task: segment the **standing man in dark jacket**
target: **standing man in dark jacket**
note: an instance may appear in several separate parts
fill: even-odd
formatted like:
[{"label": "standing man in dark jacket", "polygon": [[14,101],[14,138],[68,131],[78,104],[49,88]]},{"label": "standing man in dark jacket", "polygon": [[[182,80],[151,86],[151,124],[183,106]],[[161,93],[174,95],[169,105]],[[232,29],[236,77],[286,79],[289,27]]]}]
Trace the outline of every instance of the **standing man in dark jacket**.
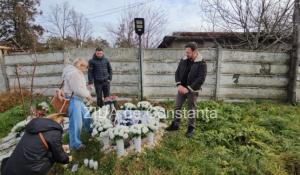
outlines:
[{"label": "standing man in dark jacket", "polygon": [[175,115],[171,125],[166,130],[171,131],[178,130],[181,119],[181,110],[182,106],[186,99],[188,104],[188,128],[186,133],[186,137],[191,138],[195,127],[195,122],[196,116],[195,105],[198,96],[198,92],[201,88],[201,87],[205,80],[207,72],[207,63],[203,60],[202,55],[198,52],[197,45],[194,41],[185,45],[186,51],[186,58],[181,59],[175,74],[175,79],[178,90],[176,100],[175,111]]},{"label": "standing man in dark jacket", "polygon": [[[4,168],[4,175],[46,175],[52,166],[56,162],[66,164],[73,159],[65,152],[69,149],[67,145],[62,145],[62,139],[63,129],[61,125],[60,125],[63,121],[63,116],[60,114],[53,114],[47,118],[40,118],[32,119],[27,125],[25,129],[25,133],[16,147],[14,151],[11,156],[8,160]],[[40,132],[43,136],[38,136]]]},{"label": "standing man in dark jacket", "polygon": [[112,79],[112,69],[110,63],[107,58],[104,57],[104,53],[102,49],[103,48],[97,48],[96,51],[91,60],[89,60],[89,65],[88,74],[89,86],[90,88],[94,85],[96,91],[97,99],[97,106],[102,107],[103,105],[102,92],[105,98],[109,96],[110,94],[110,83]]}]

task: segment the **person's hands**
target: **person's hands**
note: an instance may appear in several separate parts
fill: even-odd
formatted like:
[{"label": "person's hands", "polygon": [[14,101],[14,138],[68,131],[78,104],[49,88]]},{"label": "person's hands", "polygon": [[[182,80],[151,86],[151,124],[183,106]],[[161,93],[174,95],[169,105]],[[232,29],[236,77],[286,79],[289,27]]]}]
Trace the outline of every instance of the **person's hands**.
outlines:
[{"label": "person's hands", "polygon": [[56,94],[58,98],[59,98],[62,102],[65,97],[63,90],[59,89],[60,90],[56,90]]},{"label": "person's hands", "polygon": [[187,88],[184,87],[182,91],[183,94],[187,94],[189,92]]},{"label": "person's hands", "polygon": [[93,99],[91,95],[90,95],[87,97],[86,98],[88,102],[92,102],[92,98]]},{"label": "person's hands", "polygon": [[69,145],[62,145],[63,149],[66,153],[70,153],[70,150]]},{"label": "person's hands", "polygon": [[178,86],[178,91],[180,94],[184,94],[188,93],[188,89],[181,85]]},{"label": "person's hands", "polygon": [[69,156],[69,162],[73,161],[73,157],[71,156]]},{"label": "person's hands", "polygon": [[94,86],[93,84],[88,84],[88,86],[87,86],[89,90],[92,90]]},{"label": "person's hands", "polygon": [[178,88],[178,91],[181,95],[183,91],[183,86],[181,85],[180,85],[176,88]]}]

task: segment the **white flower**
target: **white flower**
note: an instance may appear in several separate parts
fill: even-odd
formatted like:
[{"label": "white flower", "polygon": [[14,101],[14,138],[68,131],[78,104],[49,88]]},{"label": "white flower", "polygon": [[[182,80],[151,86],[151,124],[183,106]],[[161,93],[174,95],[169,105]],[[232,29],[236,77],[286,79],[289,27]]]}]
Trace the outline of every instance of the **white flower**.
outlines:
[{"label": "white flower", "polygon": [[97,120],[103,118],[108,118],[109,114],[110,116],[110,111],[109,106],[103,106],[103,107],[96,111],[92,113],[92,116],[93,120]]},{"label": "white flower", "polygon": [[127,134],[124,134],[123,138],[126,139],[130,136],[126,133]]},{"label": "white flower", "polygon": [[134,136],[133,137],[139,136],[143,134],[146,134],[149,130],[147,126],[143,124],[135,124],[131,126],[130,127],[130,134]]},{"label": "white flower", "polygon": [[109,134],[108,130],[107,129],[106,131],[100,132],[100,133],[99,137],[102,138],[110,135]]},{"label": "white flower", "polygon": [[155,118],[152,117],[147,120],[147,125],[150,131],[152,132],[156,132],[159,128],[159,120],[158,120]]},{"label": "white flower", "polygon": [[103,131],[103,127],[99,126],[98,125],[98,130],[99,132]]},{"label": "white flower", "polygon": [[140,101],[137,105],[138,108],[144,110],[146,110],[152,107],[151,103],[147,101]]},{"label": "white flower", "polygon": [[142,133],[144,134],[148,133],[149,130],[147,126],[144,125],[144,127],[142,127]]},{"label": "white flower", "polygon": [[109,128],[107,131],[109,135],[110,139],[114,139],[114,129],[113,128]]},{"label": "white flower", "polygon": [[152,107],[152,108],[148,110],[150,111],[152,116],[159,119],[166,119],[166,115],[165,110],[163,107],[159,106],[154,106],[156,107]]},{"label": "white flower", "polygon": [[91,135],[93,136],[91,137],[95,137],[98,133],[98,131],[94,128]]},{"label": "white flower", "polygon": [[124,103],[121,107],[121,109],[126,110],[133,110],[137,109],[136,105],[135,105],[131,103]]},{"label": "white flower", "polygon": [[39,107],[43,110],[47,112],[48,110],[49,112],[49,108],[50,108],[47,102],[44,101],[44,102],[39,103],[38,106]]},{"label": "white flower", "polygon": [[[106,133],[105,133],[108,129],[113,127],[113,126],[110,120],[106,118],[99,118],[95,117],[93,120],[93,123],[91,125],[93,129],[92,136],[93,137],[100,137],[100,138],[108,134]],[[102,133],[104,134],[101,134]]]},{"label": "white flower", "polygon": [[118,125],[113,128],[109,128],[108,130],[108,134],[111,140],[112,139],[126,139],[128,138],[129,130],[128,126]]}]

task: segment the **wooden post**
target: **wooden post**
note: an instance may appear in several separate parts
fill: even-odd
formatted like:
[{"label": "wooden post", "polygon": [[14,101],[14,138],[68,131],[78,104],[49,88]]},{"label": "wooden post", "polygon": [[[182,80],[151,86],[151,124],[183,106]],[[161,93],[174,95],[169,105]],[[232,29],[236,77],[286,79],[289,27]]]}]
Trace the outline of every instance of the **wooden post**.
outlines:
[{"label": "wooden post", "polygon": [[[5,51],[3,50],[0,49],[0,63],[1,69],[2,73],[1,71],[4,81],[5,87],[6,89],[4,90],[8,91],[10,90],[9,86],[8,77],[6,71],[5,61],[4,61]],[[2,52],[3,51],[4,51],[4,53]]]},{"label": "wooden post", "polygon": [[220,96],[220,75],[221,71],[222,57],[222,48],[220,45],[217,49],[216,67],[216,83],[214,95],[215,100],[219,100]]},{"label": "wooden post", "polygon": [[17,77],[18,83],[19,92],[21,96],[23,108],[25,111],[25,102],[23,94],[23,92],[20,81],[19,72],[18,71],[19,65],[16,65],[15,68],[15,73]]},{"label": "wooden post", "polygon": [[288,88],[287,97],[288,102],[295,105],[296,103],[296,99],[297,79],[298,71],[300,52],[300,38],[299,34],[300,30],[300,0],[295,0],[294,5],[293,25],[294,26],[293,30],[293,36],[292,51],[290,61],[289,80]]},{"label": "wooden post", "polygon": [[64,49],[62,53],[63,55],[63,63],[65,66],[69,64],[70,64],[69,54],[70,54],[68,50],[66,49]]}]

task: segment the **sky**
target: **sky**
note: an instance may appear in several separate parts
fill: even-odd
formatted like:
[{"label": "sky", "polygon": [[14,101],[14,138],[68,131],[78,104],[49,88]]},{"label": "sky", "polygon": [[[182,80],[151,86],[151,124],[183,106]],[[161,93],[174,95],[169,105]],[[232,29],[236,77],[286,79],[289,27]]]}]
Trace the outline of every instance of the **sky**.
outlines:
[{"label": "sky", "polygon": [[[89,19],[92,24],[93,28],[93,37],[100,37],[107,40],[111,42],[110,36],[106,30],[105,26],[108,24],[114,24],[117,22],[128,5],[132,5],[134,3],[141,3],[146,2],[143,6],[152,6],[161,10],[165,12],[168,22],[164,33],[169,35],[173,32],[180,31],[200,31],[204,24],[201,20],[200,15],[200,0],[65,0],[77,11],[82,13]],[[36,22],[40,24],[46,28],[47,24],[46,20],[48,15],[50,12],[50,7],[59,4],[63,4],[64,0],[41,0],[39,9],[43,11],[43,15],[37,17]],[[111,9],[115,9],[112,13]]]}]

